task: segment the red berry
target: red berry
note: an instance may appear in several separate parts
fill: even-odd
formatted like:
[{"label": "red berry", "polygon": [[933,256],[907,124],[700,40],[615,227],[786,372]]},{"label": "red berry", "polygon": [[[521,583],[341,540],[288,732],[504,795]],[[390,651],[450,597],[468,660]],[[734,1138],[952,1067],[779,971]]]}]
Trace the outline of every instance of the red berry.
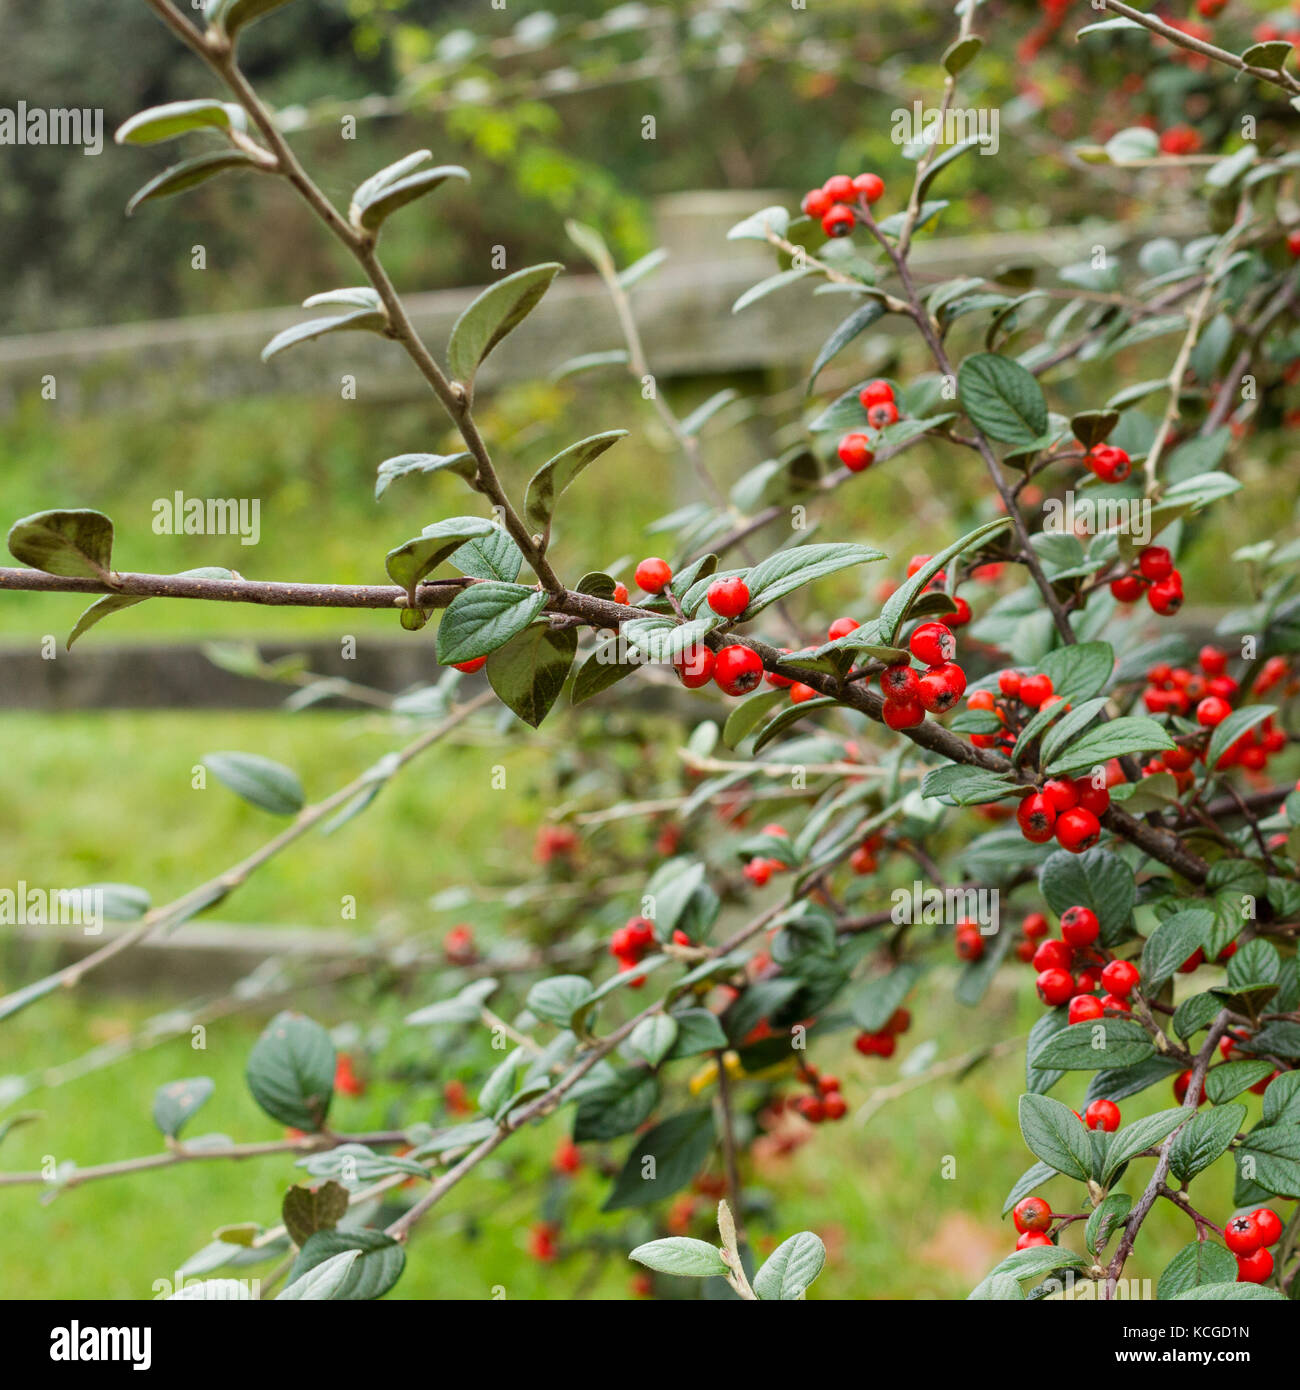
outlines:
[{"label": "red berry", "polygon": [[1106,1099],[1098,1099],[1089,1104],[1084,1113],[1084,1122],[1090,1130],[1102,1130],[1108,1133],[1113,1132],[1119,1127],[1121,1117],[1119,1108],[1113,1101]]},{"label": "red berry", "polygon": [[850,234],[855,224],[856,220],[851,208],[837,202],[821,219],[822,230],[829,238],[839,238]]},{"label": "red berry", "polygon": [[1096,787],[1089,778],[1079,778],[1074,780],[1074,786],[1078,799],[1078,805],[1100,818],[1110,806],[1110,793],[1106,786]]},{"label": "red berry", "polygon": [[702,644],[696,644],[680,654],[673,664],[683,685],[690,689],[700,688],[705,685],[712,679],[715,668],[715,657],[713,652]]},{"label": "red berry", "polygon": [[1269,1249],[1261,1247],[1252,1254],[1244,1257],[1237,1257],[1238,1273],[1237,1282],[1261,1283],[1272,1275],[1274,1267],[1274,1257]]},{"label": "red berry", "polygon": [[1286,243],[1288,250],[1292,257],[1300,259],[1300,231],[1293,231],[1287,235]]},{"label": "red berry", "polygon": [[867,422],[874,429],[883,429],[895,423],[899,418],[899,411],[894,401],[886,401],[871,406],[867,412]]},{"label": "red berry", "polygon": [[883,1031],[891,1035],[901,1034],[909,1029],[912,1021],[910,1011],[905,1008],[897,1008],[891,1015]]},{"label": "red berry", "polygon": [[1260,1236],[1261,1246],[1272,1246],[1280,1239],[1283,1229],[1283,1224],[1277,1213],[1270,1208],[1261,1207],[1250,1214],[1255,1223]]},{"label": "red berry", "polygon": [[1117,601],[1124,603],[1132,603],[1138,600],[1142,595],[1146,586],[1143,580],[1137,575],[1126,575],[1112,581],[1109,587],[1112,595]]},{"label": "red berry", "polygon": [[998,685],[1000,693],[1007,698],[1018,698],[1022,677],[1020,672],[1013,670],[1004,670],[998,674]]},{"label": "red berry", "polygon": [[1074,783],[1068,779],[1050,779],[1042,786],[1042,793],[1052,804],[1058,813],[1071,809],[1078,804],[1078,795]]},{"label": "red berry", "polygon": [[885,191],[885,186],[882,179],[874,173],[861,173],[852,180],[854,188],[863,199],[869,204],[878,201]]},{"label": "red berry", "polygon": [[1021,678],[1019,694],[1020,701],[1031,708],[1038,709],[1045,700],[1054,693],[1053,683],[1047,675],[1035,674]]},{"label": "red berry", "polygon": [[867,435],[860,433],[851,433],[842,437],[837,447],[837,454],[844,466],[852,472],[864,471],[874,460],[874,454],[870,447],[870,441]]},{"label": "red berry", "polygon": [[1024,837],[1034,843],[1044,843],[1052,838],[1057,817],[1056,809],[1047,797],[1039,793],[1032,793],[1020,801],[1016,814],[1018,823]]},{"label": "red berry", "polygon": [[864,409],[869,409],[875,405],[894,401],[894,391],[890,383],[882,379],[874,379],[866,384],[859,392],[859,400]]},{"label": "red berry", "polygon": [[1043,970],[1036,978],[1036,988],[1039,996],[1045,1004],[1054,1007],[1064,1004],[1070,999],[1074,988],[1074,979],[1067,970],[1059,968]]},{"label": "red berry", "polygon": [[970,962],[978,961],[983,955],[985,950],[985,942],[978,930],[973,928],[964,929],[958,928],[955,937],[955,947],[957,955],[963,960]]},{"label": "red berry", "polygon": [[839,1092],[841,1088],[841,1083],[838,1077],[832,1076],[820,1076],[817,1080],[817,1088],[820,1094],[824,1096],[834,1092]]},{"label": "red berry", "polygon": [[809,191],[804,197],[801,204],[801,209],[808,217],[820,220],[830,209],[834,200],[824,189],[815,189]]},{"label": "red berry", "polygon": [[956,640],[950,629],[941,622],[926,622],[918,626],[911,636],[909,646],[913,655],[926,666],[942,665],[952,660],[956,653]]},{"label": "red berry", "polygon": [[849,202],[854,199],[856,192],[852,178],[843,174],[836,174],[827,179],[823,186],[823,191],[835,202]]},{"label": "red berry", "polygon": [[1054,835],[1062,848],[1072,853],[1081,853],[1096,844],[1100,837],[1101,829],[1099,819],[1091,812],[1078,807],[1066,811],[1057,817]]},{"label": "red berry", "polygon": [[1178,969],[1179,973],[1189,974],[1192,973],[1204,963],[1204,953],[1199,947]]},{"label": "red berry", "polygon": [[1075,948],[1088,946],[1096,941],[1100,930],[1098,918],[1095,913],[1085,906],[1078,905],[1068,908],[1061,918],[1061,926],[1062,936],[1067,943]]},{"label": "red berry", "polygon": [[1228,1222],[1224,1228],[1224,1243],[1230,1251],[1239,1256],[1249,1256],[1262,1247],[1264,1243],[1258,1226],[1252,1215],[1238,1215]]},{"label": "red berry", "polygon": [[891,730],[898,731],[918,726],[925,721],[925,710],[919,699],[912,696],[899,699],[887,698],[884,703],[882,713],[883,721]]},{"label": "red berry", "polygon": [[825,1096],[822,1101],[825,1118],[830,1121],[836,1121],[841,1119],[846,1115],[848,1107],[842,1095],[835,1091]]},{"label": "red berry", "polygon": [[1159,546],[1148,546],[1140,553],[1138,559],[1138,566],[1143,577],[1150,581],[1155,582],[1167,579],[1173,573],[1173,562],[1171,553],[1167,548]]},{"label": "red berry", "polygon": [[804,1119],[813,1124],[821,1124],[826,1118],[826,1112],[825,1103],[821,1098],[809,1095],[801,1097],[797,1104],[797,1109]]},{"label": "red berry", "polygon": [[798,704],[817,697],[819,693],[815,688],[805,683],[798,682],[792,684],[790,688],[790,699],[793,704]]},{"label": "red berry", "polygon": [[729,619],[739,617],[749,604],[750,592],[745,582],[739,576],[728,579],[719,579],[709,586],[706,596],[708,604],[718,616]]},{"label": "red berry", "polygon": [[933,666],[920,677],[918,693],[921,702],[925,709],[934,713],[944,713],[953,707],[963,694],[966,686],[966,677],[961,667],[951,662]]},{"label": "red berry", "polygon": [[1176,574],[1165,580],[1153,583],[1147,593],[1148,602],[1153,611],[1162,616],[1170,616],[1179,611],[1184,601],[1181,578]]},{"label": "red berry", "polygon": [[1048,939],[1039,945],[1033,957],[1034,970],[1041,972],[1052,968],[1069,969],[1073,959],[1073,951],[1060,939]]},{"label": "red berry", "polygon": [[1199,663],[1203,672],[1210,677],[1223,676],[1226,672],[1227,656],[1225,652],[1210,645],[1205,645],[1200,650],[1198,657]]},{"label": "red berry", "polygon": [[1092,994],[1078,994],[1070,999],[1068,1013],[1068,1022],[1072,1024],[1091,1021],[1102,1016],[1104,1012],[1104,1007],[1102,1001]]},{"label": "red berry", "polygon": [[828,641],[834,641],[861,627],[858,622],[850,617],[841,617],[833,622],[828,630]]},{"label": "red berry", "polygon": [[476,672],[486,664],[487,656],[480,656],[464,662],[458,663],[454,663],[454,669],[466,674],[470,674]]},{"label": "red berry", "polygon": [[1040,1232],[1031,1231],[1023,1234],[1018,1237],[1016,1244],[1016,1251],[1043,1246],[1049,1246],[1053,1243],[1048,1235]]},{"label": "red berry", "polygon": [[1140,981],[1140,971],[1128,960],[1115,960],[1108,963],[1101,972],[1101,984],[1109,994],[1122,998],[1127,998]]},{"label": "red berry", "polygon": [[714,680],[725,693],[735,696],[743,695],[754,689],[761,682],[763,671],[762,661],[755,651],[739,643],[723,647],[716,655],[714,666]]},{"label": "red berry", "polygon": [[917,697],[920,680],[918,673],[907,663],[898,663],[886,668],[881,674],[879,679],[882,692],[887,699],[901,699]]},{"label": "red berry", "polygon": [[622,582],[616,582],[612,594],[612,601],[621,604],[628,604],[629,600],[629,593],[627,588]]},{"label": "red berry", "polygon": [[1108,993],[1102,999],[1103,1010],[1113,1010],[1125,1013],[1131,1012],[1131,1004],[1124,998]]},{"label": "red berry", "polygon": [[1231,708],[1227,701],[1216,695],[1211,695],[1200,701],[1196,708],[1196,719],[1202,726],[1213,727],[1221,723],[1231,712]]},{"label": "red berry", "polygon": [[1036,1232],[1044,1232],[1050,1227],[1052,1216],[1050,1205],[1042,1198],[1030,1196],[1022,1199],[1013,1207],[1012,1213],[1014,1225],[1019,1233]]},{"label": "red berry", "polygon": [[967,708],[972,710],[993,711],[996,702],[992,691],[985,689],[980,689],[972,692],[967,698]]},{"label": "red berry", "polygon": [[1032,940],[1040,938],[1046,935],[1049,929],[1048,921],[1045,915],[1039,912],[1035,912],[1027,915],[1022,922],[1021,929],[1024,935]]},{"label": "red berry", "polygon": [[641,561],[636,568],[634,577],[638,586],[647,593],[657,594],[663,591],[671,581],[672,573],[670,566],[659,557],[651,557]]}]

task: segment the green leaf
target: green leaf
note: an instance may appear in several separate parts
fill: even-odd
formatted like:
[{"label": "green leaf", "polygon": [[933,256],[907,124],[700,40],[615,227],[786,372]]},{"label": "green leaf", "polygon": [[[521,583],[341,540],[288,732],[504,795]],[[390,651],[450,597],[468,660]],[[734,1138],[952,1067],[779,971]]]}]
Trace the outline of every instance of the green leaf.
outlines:
[{"label": "green leaf", "polygon": [[1292,43],[1288,40],[1270,40],[1251,45],[1241,55],[1242,61],[1249,66],[1274,71],[1282,71],[1292,52]]},{"label": "green leaf", "polygon": [[769,232],[778,236],[784,236],[789,228],[790,216],[783,206],[769,206],[758,211],[733,226],[727,233],[727,240],[750,239],[768,241]]},{"label": "green leaf", "polygon": [[1145,943],[1142,954],[1141,974],[1147,990],[1157,990],[1160,984],[1172,977],[1194,953],[1205,945],[1207,934],[1213,921],[1213,914],[1207,910],[1194,908],[1175,913],[1160,923]]},{"label": "green leaf", "polygon": [[1202,1029],[1208,1026],[1221,1010],[1222,1002],[1208,992],[1192,996],[1182,1002],[1176,1010],[1171,1023],[1179,1037],[1186,1040]]},{"label": "green leaf", "polygon": [[1237,1150],[1238,1170],[1245,1175],[1253,1168],[1252,1181],[1270,1193],[1286,1197],[1300,1197],[1300,1124],[1277,1124],[1254,1129]]},{"label": "green leaf", "polygon": [[1113,649],[1107,641],[1088,641],[1055,649],[1044,656],[1038,666],[1039,670],[1050,677],[1053,683],[1054,692],[1067,702],[1074,703],[1099,694],[1109,684],[1115,665]]},{"label": "green leaf", "polygon": [[384,332],[389,324],[384,310],[361,308],[345,314],[320,317],[292,326],[275,335],[261,351],[262,360],[267,361],[288,348],[338,331],[365,331]]},{"label": "green leaf", "polygon": [[192,131],[204,129],[230,130],[232,109],[242,113],[242,109],[211,99],[199,99],[173,102],[149,108],[131,117],[118,128],[114,136],[115,143],[145,145],[167,140]]},{"label": "green leaf", "polygon": [[17,520],[9,530],[7,541],[9,553],[22,563],[51,574],[110,582],[111,578],[110,562],[113,540],[113,522],[99,511],[84,509],[36,513]]},{"label": "green leaf", "polygon": [[468,577],[512,583],[516,581],[523,565],[523,552],[504,527],[496,526],[488,533],[467,541],[452,553],[448,562]]},{"label": "green leaf", "polygon": [[447,455],[420,453],[403,454],[384,461],[378,466],[374,494],[377,501],[395,480],[415,472],[428,474],[443,471],[453,472],[471,484],[475,484],[477,473],[477,465],[472,455],[466,452]]},{"label": "green leaf", "polygon": [[775,706],[783,704],[788,699],[786,691],[778,689],[760,692],[741,701],[734,706],[728,716],[723,729],[723,742],[726,747],[734,749],[757,727]]},{"label": "green leaf", "polygon": [[290,0],[204,0],[203,11],[208,22],[223,31],[228,36],[232,38],[246,25],[287,4]]},{"label": "green leaf", "polygon": [[578,669],[571,690],[571,702],[575,705],[593,697],[612,686],[639,667],[639,662],[618,660],[618,642],[614,638],[599,644]]},{"label": "green leaf", "polygon": [[1032,445],[1047,432],[1049,422],[1046,402],[1038,382],[1030,372],[1011,359],[990,353],[980,353],[967,357],[958,368],[958,400],[974,424],[991,439],[1018,445]]},{"label": "green leaf", "polygon": [[922,795],[928,798],[945,799],[956,805],[984,804],[1023,789],[1007,775],[993,772],[986,769],[959,764],[949,764],[930,769],[926,774],[921,787]]},{"label": "green leaf", "polygon": [[790,727],[809,715],[826,708],[835,706],[837,702],[832,697],[817,697],[797,704],[789,706],[780,712],[763,727],[750,750],[752,756],[755,756]]},{"label": "green leaf", "polygon": [[[1039,752],[1039,760],[1044,763],[1048,762],[1062,749],[1066,747],[1096,719],[1107,702],[1103,695],[1087,700],[1062,715],[1042,737]],[[1050,713],[1063,706],[1055,706],[1046,712]]]},{"label": "green leaf", "polygon": [[950,561],[981,544],[990,537],[1012,524],[1010,518],[1002,517],[977,527],[935,555],[912,576],[904,581],[885,603],[879,619],[881,637],[886,645],[897,645],[898,632],[918,597],[928,584]]},{"label": "green leaf", "polygon": [[751,599],[741,619],[749,620],[773,603],[812,581],[852,566],[884,559],[883,552],[867,546],[849,543],[823,543],[789,547],[777,552],[753,567],[747,578]]},{"label": "green leaf", "polygon": [[1188,1119],[1188,1112],[1182,1107],[1159,1112],[1126,1125],[1111,1136],[1101,1180],[1103,1186],[1107,1185],[1122,1166],[1137,1154],[1160,1144],[1181,1124]]},{"label": "green leaf", "polygon": [[1132,1205],[1132,1198],[1126,1193],[1117,1192],[1110,1194],[1094,1209],[1085,1226],[1085,1245],[1094,1256],[1104,1249],[1109,1240],[1126,1217]]},{"label": "green leaf", "polygon": [[[69,650],[76,640],[103,619],[114,613],[147,601],[146,597],[113,594],[105,596],[90,605],[81,615],[67,639],[66,646]],[[183,571],[174,577],[228,580],[234,578],[232,571],[221,567],[201,567],[191,570]]]},{"label": "green leaf", "polygon": [[1259,1284],[1232,1282],[1202,1284],[1171,1297],[1176,1301],[1285,1301],[1285,1296],[1277,1289]]},{"label": "green leaf", "polygon": [[1264,1091],[1262,1124],[1266,1126],[1281,1123],[1293,1125],[1300,1123],[1300,1070],[1281,1073]]},{"label": "green leaf", "polygon": [[867,300],[840,323],[821,348],[812,367],[806,389],[810,394],[822,369],[850,343],[884,315],[884,305],[878,300],[873,298]]},{"label": "green leaf", "polygon": [[706,1107],[679,1113],[660,1123],[637,1139],[602,1208],[606,1212],[647,1205],[677,1191],[693,1178],[713,1148],[715,1140],[712,1111]]},{"label": "green leaf", "polygon": [[336,1181],[330,1180],[313,1189],[303,1185],[296,1185],[289,1188],[282,1201],[281,1214],[283,1223],[294,1244],[302,1248],[317,1231],[333,1229],[349,1210],[349,1196],[347,1188]]},{"label": "green leaf", "polygon": [[209,1077],[196,1077],[167,1083],[159,1087],[155,1095],[152,1112],[154,1121],[160,1131],[169,1138],[176,1138],[183,1127],[212,1094],[215,1088],[215,1082]]},{"label": "green leaf", "polygon": [[283,765],[258,755],[240,752],[219,752],[205,755],[202,762],[221,783],[251,804],[276,815],[294,815],[301,811],[305,803],[305,794],[296,773]]},{"label": "green leaf", "polygon": [[[320,1262],[296,1279],[292,1279],[276,1297],[276,1301],[327,1301],[339,1297],[339,1291],[347,1281],[353,1266],[360,1257],[360,1251],[354,1249],[340,1252]],[[231,1282],[237,1287],[244,1287],[239,1281],[204,1281],[217,1284]]]},{"label": "green leaf", "polygon": [[615,1073],[614,1078],[599,1087],[582,1093],[577,1107],[573,1136],[574,1142],[606,1141],[637,1129],[649,1117],[659,1099],[659,1083],[654,1075],[639,1068],[628,1068]]},{"label": "green leaf", "polygon": [[405,1250],[401,1244],[379,1231],[361,1228],[347,1231],[323,1230],[311,1235],[300,1251],[289,1273],[290,1284],[333,1257],[348,1252],[356,1252],[357,1256],[341,1285],[329,1297],[335,1301],[363,1301],[378,1299],[395,1285],[405,1266]]},{"label": "green leaf", "polygon": [[286,1010],[273,1017],[251,1050],[246,1069],[246,1081],[255,1100],[268,1115],[281,1123],[313,1134],[325,1124],[332,1098],[336,1061],[335,1049],[327,1031],[312,1019]]},{"label": "green leaf", "polygon": [[537,532],[547,532],[550,527],[556,500],[587,466],[628,433],[624,430],[612,430],[586,438],[570,446],[546,462],[533,476],[528,485],[525,502],[525,515],[530,526]]},{"label": "green leaf", "polygon": [[1105,763],[1111,759],[1134,753],[1164,751],[1176,747],[1167,732],[1154,720],[1144,716],[1123,716],[1092,728],[1050,762],[1045,770],[1052,776],[1088,769]]},{"label": "green leaf", "polygon": [[628,1258],[659,1272],[682,1277],[706,1278],[727,1276],[728,1268],[717,1248],[701,1240],[684,1237],[670,1237],[642,1244],[631,1251]]},{"label": "green leaf", "polygon": [[484,581],[463,590],[451,601],[439,625],[436,645],[438,661],[446,666],[462,663],[495,651],[525,629],[546,606],[549,596],[545,590],[495,581]]},{"label": "green leaf", "polygon": [[178,194],[203,183],[229,169],[260,167],[251,155],[235,148],[211,152],[185,159],[167,168],[143,185],[128,202],[125,213],[130,217],[143,202]]},{"label": "green leaf", "polygon": [[1181,1299],[1199,1287],[1221,1286],[1223,1282],[1236,1280],[1237,1268],[1235,1257],[1221,1245],[1211,1241],[1194,1241],[1181,1249],[1163,1270],[1157,1283],[1156,1298],[1163,1301]]},{"label": "green leaf", "polygon": [[726,1036],[715,1014],[707,1008],[684,1009],[672,1015],[678,1027],[677,1035],[669,1054],[669,1060],[675,1060],[725,1048]]},{"label": "green leaf", "polygon": [[972,34],[956,40],[945,49],[941,59],[944,69],[951,75],[956,76],[970,64],[983,46],[983,39],[977,35]]},{"label": "green leaf", "polygon": [[652,1068],[657,1067],[670,1052],[676,1040],[678,1029],[677,1021],[670,1014],[658,1013],[643,1019],[628,1038],[625,1046],[628,1052],[644,1061]]},{"label": "green leaf", "polygon": [[1067,1070],[1092,1070],[1127,1067],[1142,1061],[1152,1055],[1154,1046],[1149,1036],[1138,1022],[1128,1019],[1102,1018],[1068,1026],[1053,1037],[1034,1058],[1037,1066]]},{"label": "green leaf", "polygon": [[1206,753],[1206,768],[1215,769],[1220,759],[1230,746],[1257,724],[1277,713],[1276,707],[1267,705],[1252,705],[1233,712],[1214,728]]},{"label": "green leaf", "polygon": [[385,567],[391,579],[406,590],[412,602],[419,582],[446,560],[467,541],[488,536],[497,528],[487,519],[475,517],[457,517],[428,526],[420,535],[391,550],[385,558]]},{"label": "green leaf", "polygon": [[1261,1060],[1247,1059],[1227,1062],[1211,1068],[1205,1077],[1205,1094],[1215,1106],[1225,1103],[1270,1075],[1274,1069],[1272,1064]]},{"label": "green leaf", "polygon": [[1040,1159],[1056,1171],[1084,1182],[1094,1175],[1095,1158],[1087,1129],[1068,1107],[1046,1096],[1027,1094],[1021,1096],[1019,1104],[1019,1124],[1026,1146]]},{"label": "green leaf", "polygon": [[1136,891],[1133,871],[1118,855],[1095,847],[1079,856],[1065,851],[1055,851],[1044,861],[1039,874],[1039,887],[1049,906],[1058,916],[1072,905],[1086,906],[1099,917],[1102,944],[1112,946],[1129,934]]},{"label": "green leaf", "polygon": [[1057,1268],[1079,1268],[1087,1263],[1084,1257],[1073,1251],[1057,1246],[1033,1247],[1011,1254],[998,1264],[992,1272],[990,1277],[1003,1274],[1019,1280],[1035,1276]]},{"label": "green leaf", "polygon": [[565,975],[542,980],[533,985],[527,996],[527,1008],[539,1017],[567,1028],[573,1013],[592,995],[592,986],[583,976]]},{"label": "green leaf", "polygon": [[761,1301],[793,1301],[802,1299],[811,1283],[818,1277],[825,1264],[826,1252],[823,1242],[812,1232],[801,1232],[783,1241],[764,1263],[755,1275],[752,1286]]},{"label": "green leaf", "polygon": [[1224,1105],[1199,1113],[1186,1124],[1175,1140],[1170,1152],[1170,1167],[1175,1177],[1185,1185],[1207,1168],[1228,1150],[1238,1131],[1243,1127],[1246,1117],[1246,1108],[1241,1105]]},{"label": "green leaf", "polygon": [[558,262],[548,262],[516,272],[501,279],[485,290],[463,311],[452,328],[448,346],[448,362],[453,377],[467,385],[471,383],[478,367],[496,345],[514,329],[539,303],[555,276],[564,267]]},{"label": "green leaf", "polygon": [[485,670],[490,684],[497,695],[521,720],[535,728],[545,719],[563,687],[577,650],[577,632],[574,628],[554,629],[545,624],[534,624],[504,646],[491,653]]},{"label": "green leaf", "polygon": [[449,179],[469,180],[470,175],[462,166],[448,165],[425,169],[418,167],[431,157],[429,150],[421,150],[386,168],[362,183],[354,193],[349,210],[349,219],[354,226],[370,232],[377,232],[385,220],[396,211],[437,188]]}]

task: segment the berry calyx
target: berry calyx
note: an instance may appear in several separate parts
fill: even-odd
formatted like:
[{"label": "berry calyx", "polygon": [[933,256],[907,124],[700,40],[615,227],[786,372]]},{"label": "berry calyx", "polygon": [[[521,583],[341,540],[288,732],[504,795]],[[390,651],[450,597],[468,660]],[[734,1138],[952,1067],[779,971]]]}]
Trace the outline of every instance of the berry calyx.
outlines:
[{"label": "berry calyx", "polygon": [[657,594],[662,592],[672,580],[672,569],[662,558],[650,557],[643,560],[637,565],[634,576],[636,584],[646,593]]},{"label": "berry calyx", "polygon": [[715,656],[713,677],[718,686],[728,695],[739,696],[752,691],[762,680],[763,670],[762,659],[751,648],[738,644],[732,644],[721,649]]},{"label": "berry calyx", "polygon": [[897,663],[886,668],[881,674],[879,680],[882,692],[887,699],[905,699],[918,697],[920,678],[917,672],[907,663]]}]

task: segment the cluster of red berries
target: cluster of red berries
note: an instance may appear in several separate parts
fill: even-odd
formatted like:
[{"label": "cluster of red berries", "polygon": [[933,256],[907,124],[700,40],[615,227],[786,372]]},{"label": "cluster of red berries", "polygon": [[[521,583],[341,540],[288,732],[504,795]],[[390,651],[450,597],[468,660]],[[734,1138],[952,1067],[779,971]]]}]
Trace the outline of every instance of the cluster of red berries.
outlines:
[{"label": "cluster of red berries", "polygon": [[1012,1211],[1014,1225],[1019,1234],[1016,1244],[1016,1251],[1039,1246],[1045,1246],[1053,1243],[1048,1233],[1054,1218],[1049,1204],[1042,1198],[1030,1196],[1022,1199],[1014,1207]]},{"label": "cluster of red berries", "polygon": [[868,875],[875,872],[878,866],[877,854],[884,842],[881,834],[877,833],[866,837],[850,856],[849,865],[856,875]]},{"label": "cluster of red berries", "polygon": [[[1227,656],[1222,650],[1206,645],[1198,655],[1199,673],[1163,662],[1157,663],[1147,670],[1142,698],[1146,709],[1153,714],[1167,713],[1188,716],[1195,710],[1198,722],[1207,728],[1216,725],[1231,711],[1229,703],[1240,691],[1239,683],[1226,672]],[[1204,718],[1200,712],[1202,703],[1206,706]]]},{"label": "cluster of red berries", "polygon": [[[1092,1022],[1107,1013],[1130,1013],[1129,996],[1141,981],[1140,971],[1128,960],[1110,958],[1108,953],[1095,947],[1101,930],[1097,915],[1084,905],[1069,907],[1060,918],[1061,937],[1042,939],[1027,958],[1037,973],[1035,984],[1040,999],[1051,1008],[1068,1004],[1068,1023]],[[1022,928],[1031,943],[1046,931],[1046,920],[1039,914],[1033,914]],[[1018,951],[1023,960],[1027,953]]]},{"label": "cluster of red berries", "polygon": [[[788,866],[781,860],[773,857],[755,856],[748,860],[743,871],[745,878],[760,888],[768,883],[773,874],[785,871]],[[772,837],[787,838],[789,833],[778,822],[762,826],[761,834]]]},{"label": "cluster of red berries", "polygon": [[1015,946],[1015,951],[1019,960],[1025,963],[1031,962],[1036,951],[1038,941],[1048,934],[1050,928],[1046,916],[1040,912],[1033,912],[1026,915],[1021,924],[1021,935]]},{"label": "cluster of red berries", "polygon": [[[867,422],[871,429],[879,431],[897,422],[900,416],[892,385],[884,379],[874,379],[859,390],[859,401],[866,412]],[[864,471],[874,461],[873,440],[869,435],[856,431],[845,434],[840,440],[836,450],[840,460],[850,472]]]},{"label": "cluster of red berries", "polygon": [[1147,546],[1140,552],[1135,569],[1110,582],[1110,592],[1117,601],[1128,604],[1136,602],[1144,593],[1152,610],[1160,616],[1171,616],[1181,608],[1184,599],[1181,573],[1174,567],[1171,552],[1163,546]]},{"label": "cluster of red berries", "polygon": [[860,1032],[855,1039],[854,1047],[862,1056],[879,1056],[883,1058],[890,1058],[896,1050],[898,1036],[909,1029],[912,1021],[910,1011],[905,1008],[897,1008],[881,1030],[874,1032]]},{"label": "cluster of red berries", "polygon": [[1132,467],[1130,456],[1121,448],[1104,444],[1098,444],[1089,449],[1085,457],[1085,462],[1094,475],[1104,482],[1123,482],[1131,475]]},{"label": "cluster of red berries", "polygon": [[818,1124],[828,1121],[834,1122],[843,1119],[847,1115],[848,1106],[841,1092],[841,1081],[833,1075],[822,1075],[812,1064],[804,1064],[799,1069],[800,1078],[811,1088],[810,1093],[802,1096],[795,1103],[795,1109],[809,1123]]},{"label": "cluster of red berries", "polygon": [[807,192],[801,202],[801,208],[805,215],[820,221],[824,233],[831,238],[843,237],[851,233],[859,217],[865,213],[868,205],[875,203],[883,195],[885,188],[883,181],[875,173],[863,173],[853,177],[843,174],[832,175],[821,187]]},{"label": "cluster of red berries", "polygon": [[1045,782],[1039,791],[1030,793],[1021,800],[1015,814],[1023,837],[1033,843],[1045,843],[1054,838],[1061,847],[1071,853],[1082,853],[1097,843],[1101,833],[1100,818],[1110,806],[1109,788],[1095,786],[1089,776],[1077,778],[1053,778]]},{"label": "cluster of red berries", "polygon": [[1049,708],[1061,703],[1062,697],[1056,695],[1050,677],[1039,673],[1025,674],[1015,670],[1003,670],[997,677],[998,694],[987,686],[975,691],[967,698],[967,709],[994,713],[1003,727],[996,733],[970,735],[975,747],[992,748],[1008,754],[1014,749],[1019,728],[1038,710]]},{"label": "cluster of red berries", "polygon": [[924,722],[926,712],[947,713],[964,693],[966,686],[965,672],[953,659],[956,654],[956,639],[950,628],[942,622],[922,622],[912,633],[909,640],[910,653],[927,668],[921,674],[906,661],[885,668],[878,679],[885,699],[881,718],[889,728],[896,731],[915,727]]},{"label": "cluster of red berries", "polygon": [[1238,1273],[1237,1282],[1261,1283],[1273,1274],[1274,1259],[1269,1247],[1277,1243],[1283,1232],[1283,1222],[1271,1208],[1262,1207],[1246,1215],[1239,1215],[1231,1219],[1224,1228],[1224,1244],[1237,1257]]},{"label": "cluster of red berries", "polygon": [[[619,962],[620,973],[633,971],[644,957],[656,945],[656,936],[653,923],[644,917],[636,916],[612,933],[609,942],[609,951]],[[631,982],[632,987],[639,988],[644,982],[644,976]]]}]

